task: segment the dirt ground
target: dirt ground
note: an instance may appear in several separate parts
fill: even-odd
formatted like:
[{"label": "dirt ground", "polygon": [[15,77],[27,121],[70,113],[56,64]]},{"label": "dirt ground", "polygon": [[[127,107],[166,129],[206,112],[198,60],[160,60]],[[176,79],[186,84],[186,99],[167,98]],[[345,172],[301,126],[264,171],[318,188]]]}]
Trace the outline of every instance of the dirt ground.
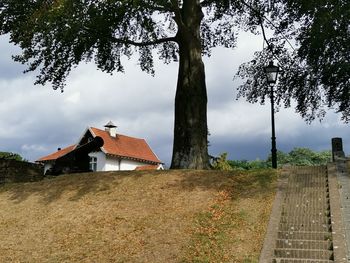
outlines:
[{"label": "dirt ground", "polygon": [[204,171],[170,171],[112,172],[66,175],[34,183],[11,184],[0,187],[0,262],[247,262],[257,262],[263,239],[275,191],[276,174],[269,170],[259,173]]}]

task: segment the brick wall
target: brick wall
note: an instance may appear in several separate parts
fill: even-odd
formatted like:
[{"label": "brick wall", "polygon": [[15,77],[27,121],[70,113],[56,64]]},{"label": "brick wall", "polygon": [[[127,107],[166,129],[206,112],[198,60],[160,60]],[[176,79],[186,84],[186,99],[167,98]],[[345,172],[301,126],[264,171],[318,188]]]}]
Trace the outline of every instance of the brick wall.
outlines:
[{"label": "brick wall", "polygon": [[38,181],[43,179],[43,167],[37,164],[33,163],[23,162],[14,160],[10,160],[0,159],[0,184],[8,183],[29,182]]}]

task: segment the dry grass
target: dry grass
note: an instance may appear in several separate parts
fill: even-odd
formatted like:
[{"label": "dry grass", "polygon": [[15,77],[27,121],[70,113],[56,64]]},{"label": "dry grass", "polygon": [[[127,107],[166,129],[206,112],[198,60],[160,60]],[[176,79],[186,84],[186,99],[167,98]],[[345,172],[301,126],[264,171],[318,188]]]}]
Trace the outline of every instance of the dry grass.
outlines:
[{"label": "dry grass", "polygon": [[276,177],[272,170],[252,173],[208,171],[195,171],[131,172],[82,174],[61,176],[35,183],[15,184],[0,186],[0,262],[256,262],[261,246],[274,194]]}]

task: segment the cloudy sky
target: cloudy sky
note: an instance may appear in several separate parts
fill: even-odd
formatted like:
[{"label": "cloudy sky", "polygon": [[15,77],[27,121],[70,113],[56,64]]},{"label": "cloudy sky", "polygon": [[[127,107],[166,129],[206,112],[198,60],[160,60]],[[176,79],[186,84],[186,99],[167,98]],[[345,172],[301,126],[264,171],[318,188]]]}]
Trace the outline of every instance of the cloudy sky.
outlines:
[{"label": "cloudy sky", "polygon": [[[0,151],[17,152],[31,162],[58,149],[76,142],[88,126],[100,128],[110,120],[117,124],[119,133],[131,136],[145,138],[158,156],[169,166],[172,150],[174,101],[177,73],[177,63],[166,65],[156,62],[156,77],[149,76],[138,68],[137,58],[125,61],[126,74],[118,73],[111,75],[97,71],[95,64],[82,64],[70,74],[64,93],[55,91],[49,86],[34,86],[35,74],[22,74],[25,67],[11,60],[11,55],[19,53],[19,49],[8,43],[8,36],[0,36]],[[237,47],[233,50],[220,48],[214,49],[211,58],[205,58],[206,78],[208,93],[208,123],[210,134],[210,154],[214,156],[227,151],[230,159],[265,159],[270,152],[271,142],[270,105],[250,104],[241,99],[236,101],[236,89],[240,81],[232,80],[239,64],[249,60],[254,51],[262,49],[262,37],[245,33],[240,36]],[[330,141],[332,137],[343,137],[345,153],[350,151],[350,130],[348,125],[342,123],[339,116],[331,112],[323,122],[316,121],[309,126],[293,110],[282,108],[276,115],[277,149],[287,152],[296,147],[308,147],[317,151],[330,149]]]}]

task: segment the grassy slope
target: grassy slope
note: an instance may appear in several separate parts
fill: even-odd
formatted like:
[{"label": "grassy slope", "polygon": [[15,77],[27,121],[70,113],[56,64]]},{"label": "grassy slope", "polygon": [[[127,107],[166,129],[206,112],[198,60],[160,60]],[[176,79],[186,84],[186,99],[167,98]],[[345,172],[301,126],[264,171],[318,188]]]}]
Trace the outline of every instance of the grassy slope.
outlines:
[{"label": "grassy slope", "polygon": [[0,262],[226,262],[257,262],[274,194],[276,177],[272,170],[251,173],[206,171],[121,172],[68,175],[33,183],[4,185],[0,187]]}]

